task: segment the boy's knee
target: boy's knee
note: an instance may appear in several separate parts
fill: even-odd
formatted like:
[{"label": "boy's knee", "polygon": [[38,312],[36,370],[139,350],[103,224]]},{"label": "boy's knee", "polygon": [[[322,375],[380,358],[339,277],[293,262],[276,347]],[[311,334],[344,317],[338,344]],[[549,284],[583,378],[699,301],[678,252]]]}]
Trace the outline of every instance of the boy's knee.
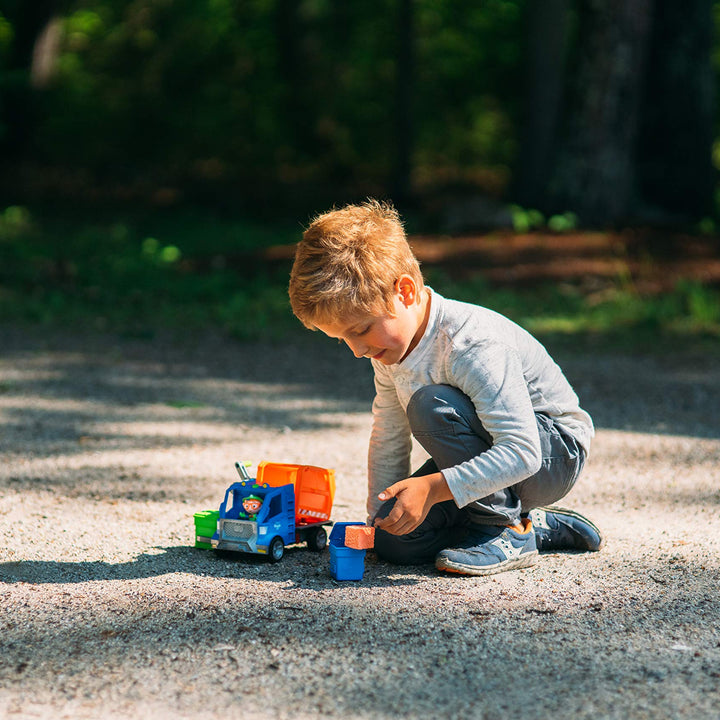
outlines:
[{"label": "boy's knee", "polygon": [[417,390],[412,396],[407,407],[407,415],[411,428],[415,431],[431,431],[435,428],[441,426],[463,414],[469,412],[474,414],[474,409],[470,400],[462,391],[450,385],[438,384],[425,386]]}]

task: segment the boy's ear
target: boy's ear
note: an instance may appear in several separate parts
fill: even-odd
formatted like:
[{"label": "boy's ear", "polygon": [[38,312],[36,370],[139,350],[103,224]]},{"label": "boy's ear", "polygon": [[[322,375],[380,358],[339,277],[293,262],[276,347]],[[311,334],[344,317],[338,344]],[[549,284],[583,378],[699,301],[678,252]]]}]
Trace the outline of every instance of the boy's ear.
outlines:
[{"label": "boy's ear", "polygon": [[396,282],[396,289],[400,296],[401,301],[407,308],[414,304],[417,298],[417,287],[413,278],[408,275],[402,275]]}]

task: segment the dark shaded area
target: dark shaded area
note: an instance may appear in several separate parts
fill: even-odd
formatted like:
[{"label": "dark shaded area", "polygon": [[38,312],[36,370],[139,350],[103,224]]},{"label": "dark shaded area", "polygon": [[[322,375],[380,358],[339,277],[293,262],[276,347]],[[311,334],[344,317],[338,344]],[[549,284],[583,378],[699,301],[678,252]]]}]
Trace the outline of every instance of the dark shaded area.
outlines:
[{"label": "dark shaded area", "polygon": [[639,191],[645,203],[651,206],[655,214],[683,215],[689,213],[704,213],[712,204],[711,194],[717,172],[706,149],[712,146],[717,103],[716,72],[711,63],[715,34],[712,22],[707,22],[713,13],[713,0],[658,0],[655,4],[647,61],[648,71],[641,94],[642,112],[638,141],[638,159]]},{"label": "dark shaded area", "polygon": [[[284,343],[242,343],[207,334],[190,341],[171,336],[150,341],[121,339],[110,335],[73,336],[65,333],[43,333],[5,329],[0,336],[4,360],[18,368],[20,378],[6,381],[0,386],[5,424],[0,446],[7,451],[22,451],[24,436],[35,446],[38,435],[47,440],[46,454],[84,452],[89,447],[122,449],[143,446],[149,439],[157,448],[186,444],[187,437],[117,435],[95,431],[96,423],[166,423],[202,422],[210,428],[215,424],[266,429],[271,432],[331,428],[330,416],[369,411],[373,393],[371,363],[357,359],[345,348],[320,335],[308,333],[306,340]],[[673,356],[602,355],[560,350],[557,359],[599,427],[713,438],[720,436],[720,373],[715,356],[684,354],[680,346]],[[86,403],[82,409],[51,409],[32,401],[77,401]],[[196,436],[195,443],[216,442]]]},{"label": "dark shaded area", "polygon": [[717,3],[712,0],[555,0],[543,3],[509,0],[472,4],[426,0],[382,0],[374,5],[286,0],[264,3],[97,0],[47,0],[31,3],[9,0],[0,11],[0,150],[6,162],[0,169],[0,204],[68,203],[102,208],[108,204],[177,207],[194,202],[222,211],[250,213],[266,218],[372,196],[392,196],[408,210],[470,202],[480,197],[514,201],[550,214],[574,211],[586,225],[611,226],[649,222],[684,226],[715,214],[712,143],[717,131],[715,38],[712,29]]},{"label": "dark shaded area", "polygon": [[[71,497],[143,500],[183,499],[188,491],[184,478],[149,476],[124,468],[118,451],[169,449],[193,444],[199,448],[215,446],[225,441],[212,434],[214,425],[231,426],[240,440],[248,430],[273,434],[318,429],[333,431],[333,415],[369,411],[372,394],[372,375],[370,365],[356,360],[336,344],[315,337],[305,344],[245,344],[208,336],[196,344],[169,339],[162,341],[121,341],[108,335],[85,339],[81,350],[74,339],[63,334],[34,336],[10,331],[3,335],[3,357],[29,376],[1,384],[3,423],[0,451],[19,457],[29,452],[34,457],[72,456],[105,451],[113,453],[108,465],[67,468],[60,481],[29,477],[21,471],[8,474],[4,484],[9,488],[38,484]],[[114,432],[102,426],[107,424],[130,427],[147,423],[163,427],[160,434]],[[186,423],[197,423],[209,433],[205,437],[184,430]],[[82,404],[82,409],[46,407],[56,401]]]},{"label": "dark shaded area", "polygon": [[[217,666],[215,693],[223,697],[241,679],[246,662],[253,661],[254,694],[242,698],[245,710],[262,709],[264,680],[281,670],[287,674],[277,703],[289,707],[305,694],[303,707],[320,711],[328,693],[339,711],[361,715],[409,714],[431,701],[452,717],[480,717],[507,712],[518,703],[561,717],[612,717],[642,697],[649,707],[681,716],[687,700],[686,687],[707,712],[718,708],[717,679],[720,672],[720,655],[716,647],[718,612],[717,570],[662,557],[652,562],[634,561],[636,581],[631,588],[619,588],[609,579],[597,595],[589,595],[579,586],[577,598],[552,597],[537,583],[533,589],[505,591],[491,585],[458,602],[459,590],[451,583],[434,586],[438,604],[400,603],[394,608],[356,601],[358,586],[338,584],[300,568],[304,579],[279,585],[274,605],[257,599],[243,577],[255,575],[250,568],[199,558],[196,569],[210,574],[208,593],[179,594],[128,584],[123,598],[107,604],[99,594],[95,611],[88,609],[96,593],[89,584],[79,594],[70,586],[52,602],[53,624],[21,607],[3,622],[4,653],[0,659],[1,682],[65,687],[89,655],[95,659],[98,679],[85,688],[103,695],[103,672],[119,668],[130,678],[143,675],[134,669],[152,663],[163,676],[165,702],[182,704],[176,694],[197,662]],[[422,589],[432,578],[416,569],[406,576],[400,567],[389,580],[370,563],[363,588],[415,585]],[[171,573],[174,553],[137,564]],[[358,657],[373,664],[372,682],[350,669]],[[551,660],[553,677],[546,675],[548,664],[533,657],[539,636]],[[557,695],[548,692],[558,678],[574,692]],[[493,667],[514,666],[513,678],[498,677]],[[279,571],[263,567],[263,581],[280,580]],[[550,579],[550,575],[537,568],[533,580]],[[128,578],[122,565],[112,578]],[[699,612],[706,620],[700,627],[694,624]],[[293,658],[312,662],[293,667]],[[46,652],[39,656],[32,650],[40,645]],[[692,636],[691,647],[679,640]],[[465,670],[456,675],[457,659]],[[303,668],[316,667],[311,678]],[[313,693],[302,692],[311,681]]]},{"label": "dark shaded area", "polygon": [[715,357],[677,355],[661,357],[644,356],[636,357],[624,357],[602,356],[601,362],[585,358],[568,358],[561,364],[585,405],[593,416],[598,427],[630,431],[689,436],[713,439],[720,437],[720,368]]},{"label": "dark shaded area", "polygon": [[[66,336],[36,338],[3,335],[4,357],[31,376],[0,385],[3,421],[0,449],[9,459],[0,485],[9,493],[21,493],[28,488],[89,502],[184,502],[198,490],[189,491],[187,476],[124,464],[122,454],[144,450],[150,453],[192,447],[212,449],[228,443],[228,438],[213,432],[214,427],[230,428],[240,444],[251,430],[254,438],[320,429],[329,441],[347,413],[369,413],[373,394],[370,363],[354,359],[346,349],[318,337],[305,346],[280,346],[212,341],[201,349],[169,341],[165,344],[142,341],[122,342],[106,337],[82,341]],[[720,371],[713,357],[603,356],[559,353],[557,358],[598,428],[708,439],[720,437]],[[697,448],[675,448],[665,461],[670,472],[682,477],[683,451],[689,467],[704,461],[710,473],[720,459],[709,451],[703,460]],[[668,487],[663,473],[658,476],[653,502],[667,505],[697,501],[697,492],[684,486]],[[88,462],[68,466],[50,478],[23,467],[22,458],[42,459],[88,457]],[[648,494],[628,487],[623,500],[628,503],[646,503]],[[56,402],[84,403],[82,409],[51,410],[44,404]],[[720,493],[702,493],[705,507],[717,507]],[[147,424],[163,428],[158,433],[133,431],[133,426]],[[53,379],[34,380],[31,375],[52,372]],[[276,364],[265,361],[274,354],[279,358]],[[198,428],[189,435],[188,422]],[[154,556],[145,562],[161,563]]]},{"label": "dark shaded area", "polygon": [[[114,580],[129,580],[162,576],[176,572],[180,567],[200,577],[257,579],[259,571],[264,582],[275,582],[284,586],[280,590],[284,593],[297,589],[319,589],[339,587],[329,574],[327,552],[318,554],[310,552],[303,546],[288,546],[282,564],[274,565],[262,556],[199,550],[189,546],[162,547],[124,563],[111,563],[100,561],[74,562],[50,561],[29,561],[0,563],[0,580],[7,583],[25,582],[42,583],[73,583]],[[371,558],[368,562],[368,576],[364,578],[364,587],[385,587],[418,584],[416,567],[406,579],[399,576],[395,568],[387,565],[375,566]],[[429,568],[419,573],[426,576],[432,574]],[[293,579],[292,585],[288,586],[288,574]]]}]

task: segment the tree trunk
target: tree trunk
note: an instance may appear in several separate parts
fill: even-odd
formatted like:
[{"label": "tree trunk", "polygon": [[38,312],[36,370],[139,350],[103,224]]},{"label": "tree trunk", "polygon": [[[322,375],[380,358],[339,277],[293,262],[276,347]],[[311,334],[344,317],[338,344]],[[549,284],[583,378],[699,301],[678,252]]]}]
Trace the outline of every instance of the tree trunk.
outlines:
[{"label": "tree trunk", "polygon": [[639,100],[642,90],[651,14],[651,0],[579,0],[577,48],[574,83],[567,116],[568,120],[550,191],[554,210],[574,210],[586,224],[609,225],[626,219],[634,204],[636,195],[635,156],[639,122]]},{"label": "tree trunk", "polygon": [[656,0],[652,27],[647,78],[642,106],[641,129],[638,147],[638,185],[644,202],[653,216],[659,219],[687,221],[712,214],[714,175],[712,164],[712,152],[714,109],[714,77],[711,62],[713,35],[713,0]]},{"label": "tree trunk", "polygon": [[316,151],[315,119],[316,115],[309,97],[309,68],[303,46],[305,39],[306,25],[301,17],[300,8],[303,0],[277,0],[276,11],[276,36],[280,78],[282,83],[282,102],[286,123],[285,135],[290,139],[291,153],[295,158],[313,157]]},{"label": "tree trunk", "polygon": [[414,0],[399,0],[397,21],[398,47],[396,64],[395,127],[396,152],[392,184],[392,192],[396,202],[403,202],[409,198],[411,191],[412,156],[414,144],[413,110],[415,58],[414,47],[415,38],[414,15]]},{"label": "tree trunk", "polygon": [[515,168],[512,194],[514,199],[523,206],[531,208],[544,208],[547,204],[547,180],[553,160],[564,87],[570,12],[569,0],[544,0],[540,2],[531,2],[527,9],[525,39],[525,85],[522,122],[520,132],[518,161]]},{"label": "tree trunk", "polygon": [[0,155],[5,162],[26,159],[33,151],[33,146],[39,114],[38,101],[39,90],[32,85],[31,76],[36,40],[46,28],[61,4],[55,0],[36,0],[32,3],[21,0],[7,3],[3,12],[13,28],[13,41],[0,87]]}]

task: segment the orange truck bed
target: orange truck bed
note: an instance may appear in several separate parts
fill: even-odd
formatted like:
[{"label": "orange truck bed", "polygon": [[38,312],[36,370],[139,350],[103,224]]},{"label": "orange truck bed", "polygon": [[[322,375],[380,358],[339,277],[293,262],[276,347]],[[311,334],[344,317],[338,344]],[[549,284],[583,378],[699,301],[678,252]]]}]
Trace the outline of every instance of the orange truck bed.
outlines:
[{"label": "orange truck bed", "polygon": [[256,482],[260,485],[266,483],[272,487],[293,484],[295,491],[295,515],[297,524],[315,523],[329,520],[334,499],[335,489],[335,481],[334,470],[314,466],[276,463],[264,461],[258,464]]}]

